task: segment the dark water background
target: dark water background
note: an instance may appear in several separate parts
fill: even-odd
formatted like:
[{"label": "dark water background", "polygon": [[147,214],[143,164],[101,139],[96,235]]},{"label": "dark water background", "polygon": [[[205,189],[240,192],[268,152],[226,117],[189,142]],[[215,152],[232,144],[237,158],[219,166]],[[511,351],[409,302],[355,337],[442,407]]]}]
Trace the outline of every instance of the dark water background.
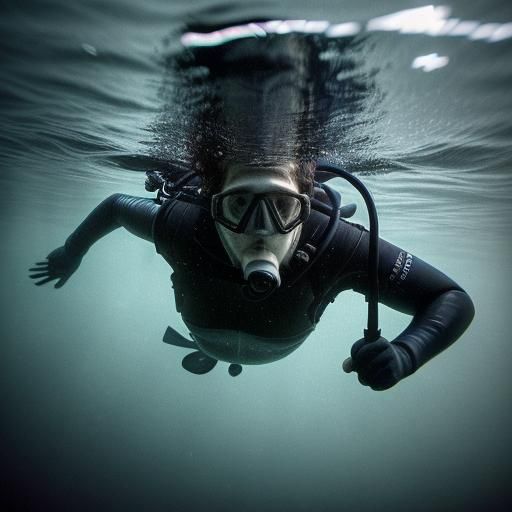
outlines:
[{"label": "dark water background", "polygon": [[[509,329],[511,282],[512,37],[495,42],[470,35],[435,35],[363,30],[369,20],[423,4],[419,2],[302,1],[282,3],[152,1],[2,2],[0,60],[1,269],[1,500],[5,510],[426,510],[510,510],[511,348]],[[362,68],[375,83],[376,94],[358,133],[330,157],[364,173],[380,211],[381,235],[437,266],[465,287],[474,300],[478,314],[469,331],[452,348],[390,391],[378,394],[359,385],[353,375],[344,375],[340,366],[365,323],[365,302],[355,294],[340,297],[327,311],[316,331],[300,350],[276,364],[248,368],[234,381],[221,366],[202,378],[181,370],[183,350],[160,342],[167,323],[187,334],[170,295],[167,266],[150,245],[119,231],[98,243],[85,258],[81,268],[63,289],[35,288],[27,277],[27,268],[59,245],[96,204],[114,191],[144,196],[142,170],[155,150],[153,126],[166,106],[164,55],[180,50],[178,29],[190,18],[221,24],[249,17],[323,20],[361,23]],[[512,22],[512,4],[502,1],[457,2],[450,2],[451,18],[503,24]],[[409,319],[383,308],[380,324],[389,340],[404,328]],[[429,72],[412,68],[414,58],[434,53],[450,58],[447,65]],[[358,220],[367,222],[360,204]],[[345,198],[358,198],[344,187]]]}]

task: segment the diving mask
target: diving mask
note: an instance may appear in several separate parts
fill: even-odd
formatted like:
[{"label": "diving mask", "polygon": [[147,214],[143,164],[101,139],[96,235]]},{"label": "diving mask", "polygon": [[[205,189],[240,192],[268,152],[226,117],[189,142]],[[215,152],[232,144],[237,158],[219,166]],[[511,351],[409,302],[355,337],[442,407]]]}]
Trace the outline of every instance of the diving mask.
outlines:
[{"label": "diving mask", "polygon": [[301,230],[301,225],[310,215],[310,200],[307,195],[298,193],[293,183],[286,179],[268,173],[264,180],[262,175],[240,177],[229,183],[226,189],[212,197],[211,212],[222,242],[233,264],[241,268],[252,294],[258,297],[264,297],[280,286],[281,280],[279,270],[280,266],[288,262],[298,242]]},{"label": "diving mask", "polygon": [[214,220],[235,233],[243,233],[248,231],[261,232],[267,235],[275,233],[285,234],[290,232],[307,219],[310,213],[310,201],[308,195],[295,193],[291,191],[282,191],[270,193],[255,193],[244,188],[213,195],[212,200],[212,215]]}]

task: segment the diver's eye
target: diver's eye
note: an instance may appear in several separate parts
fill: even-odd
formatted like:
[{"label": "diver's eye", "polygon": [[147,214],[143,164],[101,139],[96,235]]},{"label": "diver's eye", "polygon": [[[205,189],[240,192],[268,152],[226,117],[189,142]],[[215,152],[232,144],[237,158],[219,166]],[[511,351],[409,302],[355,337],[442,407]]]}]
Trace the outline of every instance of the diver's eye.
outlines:
[{"label": "diver's eye", "polygon": [[223,203],[223,214],[229,221],[237,223],[241,220],[246,211],[250,204],[251,199],[248,194],[233,194],[226,197]]}]

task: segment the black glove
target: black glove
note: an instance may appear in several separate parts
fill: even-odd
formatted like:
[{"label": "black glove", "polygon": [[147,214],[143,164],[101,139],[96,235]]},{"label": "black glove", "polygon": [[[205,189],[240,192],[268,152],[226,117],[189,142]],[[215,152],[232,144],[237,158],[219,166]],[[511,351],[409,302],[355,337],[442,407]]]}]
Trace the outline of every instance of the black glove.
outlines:
[{"label": "black glove", "polygon": [[347,359],[343,364],[343,369],[347,372],[354,371],[358,373],[358,378],[361,384],[369,386],[374,390],[383,390],[388,389],[413,372],[413,365],[410,357],[407,351],[399,345],[388,342],[385,338],[380,337],[376,341],[368,342],[363,338],[359,340],[352,346],[351,353],[351,359]]},{"label": "black glove", "polygon": [[55,284],[55,288],[59,288],[63,286],[69,278],[78,268],[82,260],[82,256],[72,254],[64,245],[56,249],[49,254],[46,261],[38,262],[35,267],[29,269],[31,279],[42,279],[34,283],[38,286],[45,284],[56,279],[60,280]]}]

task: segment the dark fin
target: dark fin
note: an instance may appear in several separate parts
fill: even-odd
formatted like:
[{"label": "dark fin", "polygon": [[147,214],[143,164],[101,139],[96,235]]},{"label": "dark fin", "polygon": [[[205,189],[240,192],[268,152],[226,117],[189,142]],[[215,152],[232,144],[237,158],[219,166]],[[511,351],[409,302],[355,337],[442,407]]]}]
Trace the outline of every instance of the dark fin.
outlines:
[{"label": "dark fin", "polygon": [[242,371],[242,366],[238,364],[230,364],[228,371],[231,376],[234,377],[239,376]]},{"label": "dark fin", "polygon": [[186,370],[192,373],[199,375],[207,373],[214,368],[218,361],[199,351],[197,351],[189,354],[183,358],[182,363],[182,367]]},{"label": "dark fin", "polygon": [[343,218],[348,218],[352,217],[355,213],[358,206],[354,203],[350,203],[346,205],[345,205],[340,208],[340,217]]},{"label": "dark fin", "polygon": [[180,347],[193,349],[197,349],[196,345],[193,341],[189,340],[180,334],[175,330],[169,326],[164,334],[163,338],[163,342],[172,345]]}]

